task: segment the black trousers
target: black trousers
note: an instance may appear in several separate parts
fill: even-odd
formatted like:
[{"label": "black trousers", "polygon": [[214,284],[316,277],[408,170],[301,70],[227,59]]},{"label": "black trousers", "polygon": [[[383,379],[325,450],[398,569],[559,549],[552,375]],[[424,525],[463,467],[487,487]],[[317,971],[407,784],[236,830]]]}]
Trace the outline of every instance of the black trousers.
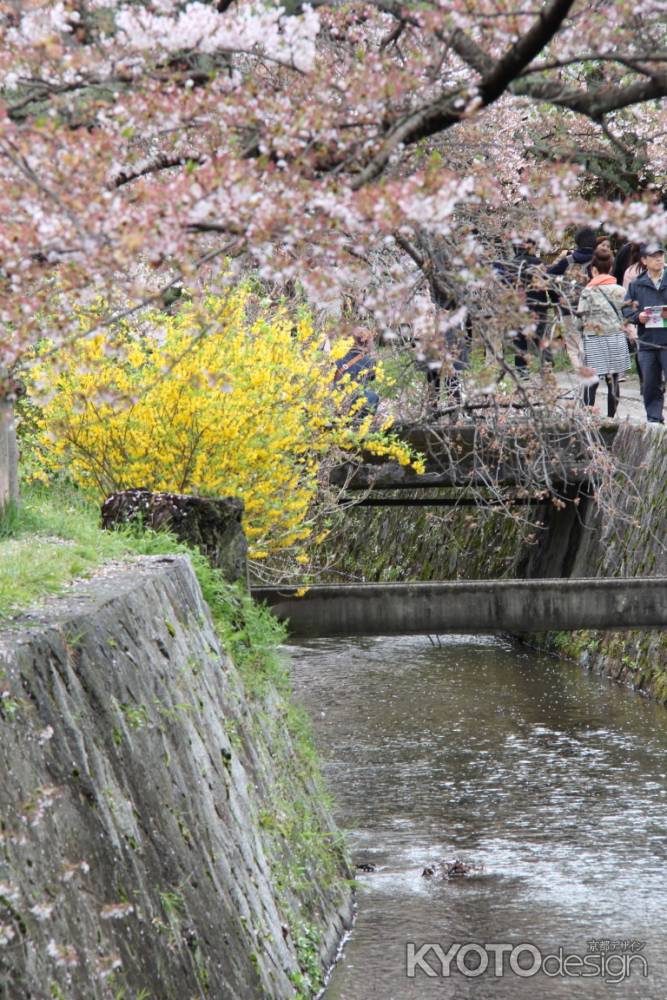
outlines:
[{"label": "black trousers", "polygon": [[544,346],[546,331],[546,320],[539,316],[535,331],[529,337],[522,331],[513,338],[513,344],[515,351],[515,367],[520,370],[525,369],[528,364],[528,356],[531,352],[539,357],[540,370],[545,364],[549,365],[553,364],[553,354],[548,346]]},{"label": "black trousers", "polygon": [[[607,417],[614,417],[617,411],[620,398],[619,377],[618,373],[605,376],[607,384]],[[592,385],[584,387],[583,401],[586,406],[594,406],[597,391],[599,382]]]},{"label": "black trousers", "polygon": [[663,414],[664,394],[664,381],[667,377],[667,346],[654,346],[643,343],[639,345],[638,358],[643,378],[643,398],[648,422],[664,422]]},{"label": "black trousers", "polygon": [[634,338],[626,337],[631,360],[634,356],[635,365],[638,377],[639,378],[640,392],[643,391],[643,377],[638,356],[638,346],[637,339],[633,337]]}]

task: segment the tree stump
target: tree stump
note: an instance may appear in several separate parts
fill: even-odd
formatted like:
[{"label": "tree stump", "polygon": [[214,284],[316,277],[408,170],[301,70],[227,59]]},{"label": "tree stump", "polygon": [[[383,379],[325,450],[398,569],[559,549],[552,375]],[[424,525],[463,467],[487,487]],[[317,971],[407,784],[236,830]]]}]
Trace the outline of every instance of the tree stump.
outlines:
[{"label": "tree stump", "polygon": [[115,492],[108,497],[102,506],[102,526],[107,529],[134,522],[155,530],[170,531],[180,540],[198,548],[229,581],[247,580],[247,543],[241,524],[244,503],[236,498],[210,498],[162,492],[154,492],[141,488]]}]

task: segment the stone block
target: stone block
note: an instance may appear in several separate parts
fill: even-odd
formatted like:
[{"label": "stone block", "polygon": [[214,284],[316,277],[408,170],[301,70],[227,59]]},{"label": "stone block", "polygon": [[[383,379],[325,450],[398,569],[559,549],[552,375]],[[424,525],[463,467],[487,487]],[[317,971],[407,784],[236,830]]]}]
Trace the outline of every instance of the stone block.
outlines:
[{"label": "stone block", "polygon": [[164,492],[152,492],[143,488],[113,492],[102,505],[102,526],[107,529],[139,521],[145,526],[157,531],[169,531],[182,541],[199,548],[215,567],[219,568],[227,580],[234,582],[247,579],[247,543],[242,526],[243,502],[233,497],[211,498]]}]

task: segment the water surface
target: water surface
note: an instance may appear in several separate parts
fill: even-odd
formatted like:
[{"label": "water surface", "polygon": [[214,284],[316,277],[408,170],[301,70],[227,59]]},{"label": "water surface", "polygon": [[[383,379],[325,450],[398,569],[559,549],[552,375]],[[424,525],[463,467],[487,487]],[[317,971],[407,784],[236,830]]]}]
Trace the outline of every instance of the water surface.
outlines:
[{"label": "water surface", "polygon": [[[318,640],[288,647],[294,663],[296,691],[311,713],[328,783],[335,797],[337,821],[348,833],[353,860],[377,865],[375,873],[359,875],[357,923],[326,992],[326,1000],[414,1000],[424,998],[491,998],[495,1000],[616,997],[620,1000],[667,1000],[667,711],[603,679],[495,637],[446,636],[436,648],[427,637]],[[510,972],[506,955],[503,976],[495,978],[493,953],[486,973],[474,978],[462,974],[453,957],[450,975],[430,977],[417,961],[412,979],[405,974],[408,943],[439,944],[445,953],[455,943],[531,944],[544,955],[605,953],[619,942],[645,956],[650,975],[642,977],[643,963],[620,958],[605,963],[611,983],[580,965],[573,975],[523,977]],[[426,864],[457,857],[484,868],[478,876],[432,882],[421,877]],[[437,974],[443,970],[436,951],[423,956]],[[514,956],[521,967],[536,960],[527,952]],[[480,959],[471,952],[467,962],[475,967]]]}]

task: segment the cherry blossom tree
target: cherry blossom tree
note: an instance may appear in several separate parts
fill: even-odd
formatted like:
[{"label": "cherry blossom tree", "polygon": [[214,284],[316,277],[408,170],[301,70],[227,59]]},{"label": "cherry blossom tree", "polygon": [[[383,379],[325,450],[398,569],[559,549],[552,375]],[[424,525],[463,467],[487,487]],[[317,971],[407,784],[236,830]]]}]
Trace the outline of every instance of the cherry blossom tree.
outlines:
[{"label": "cherry blossom tree", "polygon": [[[637,237],[667,237],[664,191],[667,171],[667,6],[664,0],[439,0],[417,4],[389,0],[341,5],[329,0],[273,6],[250,0],[4,0],[0,4],[2,103],[0,110],[0,262],[2,281],[0,358],[9,372],[47,331],[53,340],[81,335],[71,304],[101,296],[111,304],[104,323],[165,295],[175,286],[234,280],[239,271],[252,271],[270,287],[299,290],[317,310],[334,311],[347,299],[385,331],[415,320],[415,290],[427,279],[442,303],[464,312],[490,288],[489,245],[493,237],[531,233],[542,246],[561,242],[568,227],[586,222]],[[508,314],[494,315],[492,294],[487,319],[502,333],[508,326]],[[430,240],[439,246],[438,267],[424,247]]]}]

